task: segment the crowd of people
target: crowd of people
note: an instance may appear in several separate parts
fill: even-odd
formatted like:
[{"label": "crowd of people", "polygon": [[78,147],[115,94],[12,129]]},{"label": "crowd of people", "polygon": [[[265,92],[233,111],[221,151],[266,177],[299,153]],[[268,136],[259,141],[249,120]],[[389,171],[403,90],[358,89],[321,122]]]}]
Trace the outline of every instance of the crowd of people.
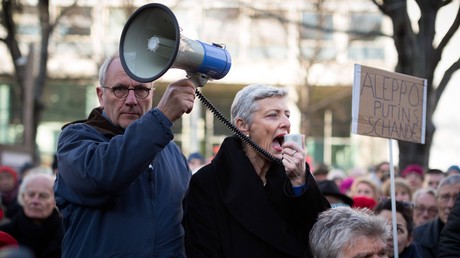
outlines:
[{"label": "crowd of people", "polygon": [[[291,133],[290,111],[288,105],[288,92],[286,88],[260,84],[247,85],[235,95],[231,108],[231,122],[242,134],[226,137],[208,162],[200,153],[193,153],[187,158],[174,142],[173,125],[184,113],[191,113],[195,99],[194,80],[182,79],[168,85],[158,103],[154,106],[155,82],[138,82],[126,75],[119,56],[115,55],[105,60],[99,71],[99,84],[96,91],[100,106],[93,109],[86,119],[65,124],[60,135],[52,169],[30,166],[19,171],[7,166],[0,166],[0,253],[22,252],[23,257],[37,258],[112,257],[230,257],[287,257],[392,257],[396,253],[403,258],[451,257],[459,253],[460,219],[460,168],[453,166],[445,171],[427,168],[414,164],[395,171],[394,190],[390,181],[390,163],[381,162],[368,171],[356,169],[346,173],[323,164],[312,167],[306,161],[305,136],[301,136],[303,144],[284,140],[284,136]],[[393,221],[398,231],[392,234]]]},{"label": "crowd of people", "polygon": [[[460,242],[459,211],[457,198],[460,191],[460,171],[454,166],[445,171],[437,169],[427,169],[417,164],[412,164],[401,170],[394,168],[394,194],[391,185],[389,162],[382,162],[367,172],[347,175],[343,172],[340,179],[336,178],[338,173],[334,173],[334,177],[329,176],[329,171],[322,171],[320,179],[318,183],[322,192],[331,203],[332,207],[345,206],[352,209],[371,211],[373,215],[385,218],[391,230],[393,218],[396,222],[397,236],[397,250],[398,256],[403,258],[410,257],[458,257],[458,246]],[[387,238],[388,244],[388,256],[392,258],[395,251],[392,234]],[[391,199],[394,195],[395,201],[396,218],[392,216],[392,204]],[[329,216],[347,216],[342,214]],[[446,256],[439,256],[442,252]],[[348,216],[359,216],[356,214]],[[319,255],[315,257],[323,257]]]}]

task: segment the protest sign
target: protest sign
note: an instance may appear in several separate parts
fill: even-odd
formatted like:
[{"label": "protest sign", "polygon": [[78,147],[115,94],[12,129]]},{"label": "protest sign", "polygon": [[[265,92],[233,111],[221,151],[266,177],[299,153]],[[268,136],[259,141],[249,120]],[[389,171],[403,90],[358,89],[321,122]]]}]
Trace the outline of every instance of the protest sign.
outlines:
[{"label": "protest sign", "polygon": [[386,71],[379,69],[355,64],[354,79],[352,101],[352,133],[371,136],[415,142],[424,144],[425,140],[427,80],[424,79],[399,73]]}]

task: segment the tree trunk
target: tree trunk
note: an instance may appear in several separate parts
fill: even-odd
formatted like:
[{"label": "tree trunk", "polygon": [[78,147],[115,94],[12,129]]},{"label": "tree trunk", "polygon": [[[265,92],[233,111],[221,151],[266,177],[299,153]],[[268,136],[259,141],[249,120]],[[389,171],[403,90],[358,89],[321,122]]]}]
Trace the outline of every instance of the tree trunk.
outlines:
[{"label": "tree trunk", "polygon": [[398,55],[398,62],[395,71],[401,73],[415,76],[427,79],[427,102],[425,144],[420,144],[403,141],[398,141],[399,153],[399,168],[403,169],[410,164],[416,163],[428,168],[430,153],[435,127],[432,120],[437,100],[433,97],[436,93],[433,85],[434,71],[439,60],[435,59],[436,54],[436,50],[433,46],[435,31],[435,25],[437,14],[440,8],[451,1],[416,0],[421,12],[421,16],[418,22],[419,30],[417,34],[413,31],[407,10],[407,5],[406,0],[384,0],[382,4],[378,4],[376,0],[373,0],[383,13],[390,17],[393,23],[394,39],[395,45]]}]

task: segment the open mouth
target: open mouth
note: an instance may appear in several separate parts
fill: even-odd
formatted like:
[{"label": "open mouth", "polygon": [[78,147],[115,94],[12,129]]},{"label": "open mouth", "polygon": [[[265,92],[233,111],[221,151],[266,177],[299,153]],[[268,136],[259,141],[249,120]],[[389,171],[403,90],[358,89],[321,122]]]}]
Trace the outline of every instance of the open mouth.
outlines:
[{"label": "open mouth", "polygon": [[282,150],[282,147],[281,147],[284,141],[284,135],[280,135],[276,137],[273,140],[272,146],[273,146],[275,150],[280,151]]}]

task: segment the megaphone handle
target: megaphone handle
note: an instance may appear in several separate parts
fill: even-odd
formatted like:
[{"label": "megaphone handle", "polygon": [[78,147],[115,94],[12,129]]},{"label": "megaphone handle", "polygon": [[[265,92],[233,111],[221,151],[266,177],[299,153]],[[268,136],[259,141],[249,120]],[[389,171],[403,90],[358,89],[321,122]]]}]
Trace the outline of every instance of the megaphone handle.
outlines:
[{"label": "megaphone handle", "polygon": [[205,106],[223,123],[231,130],[235,133],[234,134],[247,143],[254,149],[272,161],[278,164],[279,165],[283,165],[282,160],[277,158],[267,151],[258,145],[250,138],[242,133],[238,128],[228,121],[216,107],[197,89],[196,88],[195,93],[196,95]]},{"label": "megaphone handle", "polygon": [[187,78],[191,80],[192,80],[196,87],[202,87],[206,84],[209,79],[209,77],[203,74],[199,73],[195,73],[187,72]]}]

